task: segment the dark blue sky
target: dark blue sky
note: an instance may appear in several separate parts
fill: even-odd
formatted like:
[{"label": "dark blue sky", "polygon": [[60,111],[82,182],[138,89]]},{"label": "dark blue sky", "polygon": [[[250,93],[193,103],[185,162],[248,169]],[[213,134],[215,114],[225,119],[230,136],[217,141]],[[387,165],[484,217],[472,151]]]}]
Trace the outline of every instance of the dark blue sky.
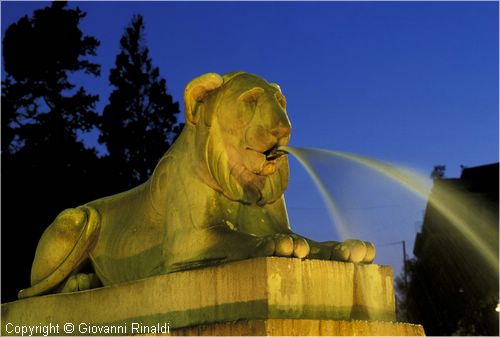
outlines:
[{"label": "dark blue sky", "polygon": [[[81,81],[90,92],[101,94],[100,109],[106,104],[110,88],[106,79],[119,48],[119,40],[133,13],[141,13],[145,18],[146,38],[154,64],[159,67],[175,100],[181,102],[183,88],[189,80],[206,72],[248,71],[280,84],[288,102],[288,110],[293,128],[291,145],[347,151],[415,168],[427,177],[435,164],[446,165],[448,177],[460,176],[460,165],[475,166],[498,161],[499,128],[498,2],[219,2],[215,3],[185,2],[83,2],[72,1],[70,7],[78,6],[88,14],[81,24],[82,31],[102,41],[95,62],[102,64],[102,78]],[[380,244],[378,262],[395,266],[397,273],[401,265],[401,247],[382,244],[406,239],[411,254],[415,234],[422,219],[425,202],[412,198],[377,192],[366,179],[369,173],[350,174],[353,183],[349,195],[373,195],[372,200],[361,200],[353,207],[366,218],[364,229],[354,232],[358,237]],[[292,228],[315,239],[337,239],[338,235],[328,218],[326,208],[308,176],[295,160],[291,160],[291,179],[287,197]],[[8,25],[43,5],[38,2],[2,2],[2,34]],[[335,190],[335,177],[339,168],[324,171]]]}]

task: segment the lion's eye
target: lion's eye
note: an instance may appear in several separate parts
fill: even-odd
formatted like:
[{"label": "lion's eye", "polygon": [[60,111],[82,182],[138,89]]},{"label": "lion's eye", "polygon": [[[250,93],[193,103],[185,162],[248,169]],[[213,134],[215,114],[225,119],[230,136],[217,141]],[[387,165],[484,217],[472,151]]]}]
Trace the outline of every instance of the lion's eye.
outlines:
[{"label": "lion's eye", "polygon": [[276,98],[281,107],[284,109],[286,108],[286,99],[284,95],[278,92],[276,92],[275,95]]},{"label": "lion's eye", "polygon": [[243,93],[237,98],[240,100],[249,103],[253,103],[257,102],[258,98],[264,93],[264,89],[259,87],[255,87]]},{"label": "lion's eye", "polygon": [[246,91],[238,96],[237,104],[237,108],[231,111],[233,112],[232,119],[230,124],[234,127],[239,128],[246,126],[252,119],[257,109],[259,99],[262,95],[265,90],[259,87],[255,87],[251,89]]}]

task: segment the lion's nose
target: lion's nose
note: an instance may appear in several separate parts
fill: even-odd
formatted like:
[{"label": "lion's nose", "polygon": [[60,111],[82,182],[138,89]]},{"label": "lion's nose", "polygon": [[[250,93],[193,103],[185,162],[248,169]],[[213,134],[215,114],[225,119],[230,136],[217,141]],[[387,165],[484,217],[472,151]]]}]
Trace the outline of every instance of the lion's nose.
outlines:
[{"label": "lion's nose", "polygon": [[277,138],[282,138],[289,137],[290,133],[290,128],[289,126],[285,126],[281,125],[279,126],[274,128],[270,130],[270,133]]},{"label": "lion's nose", "polygon": [[288,126],[281,125],[279,126],[274,128],[270,130],[270,132],[277,140],[277,145],[282,146],[287,146],[290,138],[291,128],[292,127]]},{"label": "lion's nose", "polygon": [[279,126],[268,130],[262,126],[255,127],[251,127],[246,131],[245,138],[247,146],[259,152],[263,152],[268,150],[274,147],[280,146],[284,146],[288,145],[289,140],[291,131],[289,126]]}]

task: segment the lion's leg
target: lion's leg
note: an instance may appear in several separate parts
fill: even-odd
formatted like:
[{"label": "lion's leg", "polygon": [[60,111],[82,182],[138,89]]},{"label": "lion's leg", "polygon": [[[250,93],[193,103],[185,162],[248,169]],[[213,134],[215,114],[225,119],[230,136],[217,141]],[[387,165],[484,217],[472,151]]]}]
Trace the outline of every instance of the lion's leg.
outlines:
[{"label": "lion's leg", "polygon": [[68,209],[60,213],[51,225],[46,229],[41,238],[37,248],[31,274],[31,287],[20,291],[17,297],[22,298],[38,295],[49,292],[74,272],[88,257],[88,252],[92,247],[97,237],[100,224],[100,220],[98,212],[94,209],[90,207],[83,206],[78,208]]},{"label": "lion's leg", "polygon": [[166,271],[169,272],[205,266],[218,263],[248,259],[254,257],[276,256],[305,258],[309,252],[309,245],[305,239],[292,233],[281,233],[260,237],[232,230],[224,226],[218,226],[208,229],[195,231],[185,235],[175,235],[176,241],[169,242],[166,260],[167,261]]},{"label": "lion's leg", "polygon": [[231,252],[230,257],[234,257],[234,260],[252,257],[264,257],[269,256],[290,257],[305,258],[309,253],[309,246],[307,241],[302,237],[291,232],[277,233],[266,236],[260,237],[244,233],[241,233],[230,230],[217,230],[220,241],[219,246],[224,251]]}]

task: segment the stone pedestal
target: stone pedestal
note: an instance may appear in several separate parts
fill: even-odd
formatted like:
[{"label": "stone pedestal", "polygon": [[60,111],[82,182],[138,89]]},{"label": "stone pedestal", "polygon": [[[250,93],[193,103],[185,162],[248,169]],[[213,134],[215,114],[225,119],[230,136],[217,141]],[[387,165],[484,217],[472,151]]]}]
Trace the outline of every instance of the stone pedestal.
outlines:
[{"label": "stone pedestal", "polygon": [[199,335],[423,335],[423,327],[395,322],[395,303],[392,271],[389,267],[376,265],[358,265],[340,262],[271,257],[246,260],[216,266],[158,276],[123,284],[75,293],[48,295],[2,304],[2,335],[22,334],[14,330],[24,327],[35,329],[51,329],[50,334],[68,335],[143,335],[152,334]]},{"label": "stone pedestal", "polygon": [[233,322],[222,323],[218,323],[178,329],[171,331],[171,334],[175,336],[213,336],[217,335],[222,336],[279,336],[424,336],[423,326],[404,323],[376,321],[364,321],[354,320],[350,321],[338,320],[320,320],[298,319],[269,319],[267,320],[245,320]]}]

